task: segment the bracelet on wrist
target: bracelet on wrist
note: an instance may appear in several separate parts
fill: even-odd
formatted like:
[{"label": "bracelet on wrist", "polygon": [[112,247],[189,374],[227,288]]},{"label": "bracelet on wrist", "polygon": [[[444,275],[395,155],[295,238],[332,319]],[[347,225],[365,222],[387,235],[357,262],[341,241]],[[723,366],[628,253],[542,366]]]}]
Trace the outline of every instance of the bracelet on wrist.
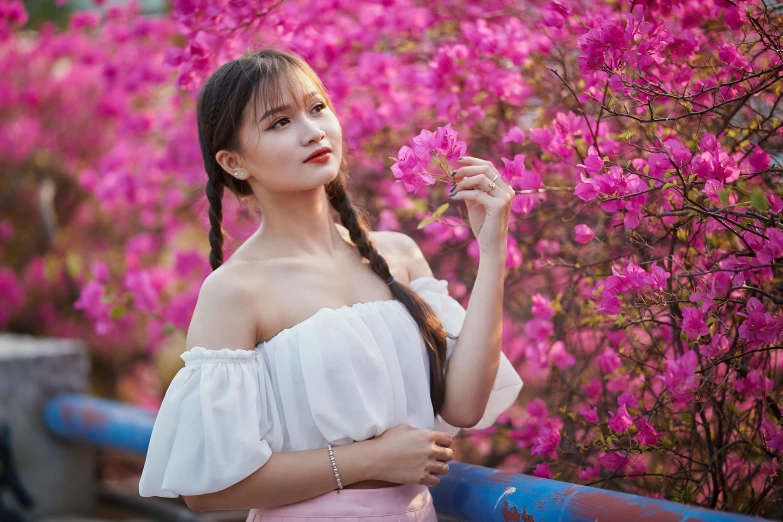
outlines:
[{"label": "bracelet on wrist", "polygon": [[333,451],[333,446],[329,443],[327,446],[328,451],[333,470],[338,486],[338,493],[343,487],[338,470],[337,469],[336,463]]}]

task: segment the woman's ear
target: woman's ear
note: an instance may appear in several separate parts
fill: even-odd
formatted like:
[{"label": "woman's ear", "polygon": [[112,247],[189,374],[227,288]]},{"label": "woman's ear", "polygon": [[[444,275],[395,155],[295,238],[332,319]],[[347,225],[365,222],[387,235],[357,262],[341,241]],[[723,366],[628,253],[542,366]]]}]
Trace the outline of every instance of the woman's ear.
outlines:
[{"label": "woman's ear", "polygon": [[232,153],[223,149],[217,152],[215,156],[216,161],[223,169],[227,174],[233,175],[238,171],[244,171],[244,167],[238,159],[235,154]]}]

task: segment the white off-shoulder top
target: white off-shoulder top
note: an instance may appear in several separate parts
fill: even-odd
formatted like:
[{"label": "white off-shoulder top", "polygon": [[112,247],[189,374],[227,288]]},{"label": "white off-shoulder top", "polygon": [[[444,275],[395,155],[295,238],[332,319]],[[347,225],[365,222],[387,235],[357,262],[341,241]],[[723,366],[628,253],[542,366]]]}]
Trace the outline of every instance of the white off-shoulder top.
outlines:
[{"label": "white off-shoulder top", "polygon": [[[461,429],[450,425],[433,412],[429,391],[429,359],[418,327],[400,300],[385,300],[354,304],[336,309],[326,308],[250,350],[192,348],[181,355],[186,364],[174,378],[166,392],[154,424],[139,487],[140,496],[172,497],[210,493],[225,489],[249,476],[268,461],[273,452],[307,450],[365,440],[401,424],[457,434]],[[447,281],[423,276],[410,282],[410,288],[428,302],[448,333],[458,336],[467,310],[448,294]],[[499,369],[483,417],[473,429],[489,428],[501,413],[515,402],[524,383],[505,355],[501,354]],[[447,357],[451,356],[456,341],[447,337]]]}]

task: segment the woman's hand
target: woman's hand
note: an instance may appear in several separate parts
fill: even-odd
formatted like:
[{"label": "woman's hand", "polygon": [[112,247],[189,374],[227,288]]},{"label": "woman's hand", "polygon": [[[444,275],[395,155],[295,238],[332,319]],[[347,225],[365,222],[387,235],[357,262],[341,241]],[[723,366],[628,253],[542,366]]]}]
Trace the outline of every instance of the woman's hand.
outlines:
[{"label": "woman's hand", "polygon": [[[470,224],[473,232],[479,244],[481,254],[501,254],[505,256],[507,249],[507,238],[511,207],[515,192],[501,176],[490,161],[464,155],[458,162],[464,165],[456,170],[453,178],[457,183],[452,195],[453,199],[465,200],[467,206]],[[494,178],[496,187],[490,190],[490,183]]]},{"label": "woman's hand", "polygon": [[453,457],[453,451],[449,448],[453,438],[447,433],[428,429],[418,429],[406,424],[402,424],[386,431],[371,441],[376,447],[374,453],[378,458],[376,467],[378,479],[401,484],[419,484],[431,487],[440,484],[439,475],[445,475],[449,469],[448,463]]}]

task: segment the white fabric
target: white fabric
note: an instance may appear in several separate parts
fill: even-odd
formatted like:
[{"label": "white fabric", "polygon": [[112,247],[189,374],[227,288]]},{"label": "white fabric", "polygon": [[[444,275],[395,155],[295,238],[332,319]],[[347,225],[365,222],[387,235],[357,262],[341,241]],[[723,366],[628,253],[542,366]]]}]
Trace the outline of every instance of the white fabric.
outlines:
[{"label": "white fabric", "polygon": [[[337,309],[323,308],[310,317],[250,350],[192,348],[181,355],[186,365],[177,374],[166,392],[154,425],[139,488],[140,496],[170,497],[218,492],[244,479],[265,464],[273,452],[325,448],[327,444],[340,445],[368,439],[402,423],[423,429],[435,429],[456,435],[461,429],[450,425],[433,412],[429,392],[429,359],[417,325],[400,300],[388,300],[354,304]],[[467,311],[448,294],[447,281],[421,276],[409,284],[431,307],[449,333],[458,336]],[[524,383],[503,353],[484,416],[473,429],[490,427],[501,413],[514,403]],[[452,354],[456,341],[447,338],[447,358]]]}]

